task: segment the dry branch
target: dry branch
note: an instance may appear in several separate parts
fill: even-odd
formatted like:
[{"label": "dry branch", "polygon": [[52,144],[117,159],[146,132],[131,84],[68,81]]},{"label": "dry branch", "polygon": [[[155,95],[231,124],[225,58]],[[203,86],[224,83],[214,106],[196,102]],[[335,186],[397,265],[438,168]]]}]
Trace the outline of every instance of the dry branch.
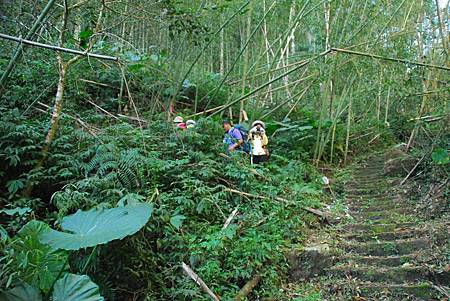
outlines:
[{"label": "dry branch", "polygon": [[428,64],[419,62],[411,61],[403,59],[387,57],[382,56],[369,53],[366,53],[355,51],[345,49],[335,48],[331,48],[332,53],[333,52],[338,52],[368,57],[376,59],[391,61],[401,63],[414,65],[432,68],[440,69],[450,71],[449,67],[431,64]]},{"label": "dry branch", "polygon": [[232,212],[225,222],[223,228],[221,229],[226,229],[228,227],[232,220],[236,215],[238,211],[239,207],[239,204]]},{"label": "dry branch", "polygon": [[33,46],[39,47],[56,51],[60,51],[73,54],[84,56],[101,59],[108,60],[117,61],[120,60],[116,57],[109,56],[97,54],[71,49],[61,47],[32,41],[16,37],[11,36],[1,33],[0,34],[0,38],[1,38]]},{"label": "dry branch", "polygon": [[212,291],[200,277],[186,264],[183,261],[182,266],[183,270],[187,273],[188,276],[202,288],[202,290],[210,296],[212,300],[216,301],[220,301],[220,298],[212,292]]},{"label": "dry branch", "polygon": [[[226,191],[237,194],[243,196],[252,197],[250,198],[266,199],[270,199],[269,197],[265,196],[257,195],[245,192],[230,188],[225,188],[225,192]],[[302,209],[313,214],[325,219],[329,218],[328,217],[327,214],[319,210],[308,207],[302,207]],[[278,197],[274,197],[275,200],[288,204],[294,204],[295,202],[282,198]]]},{"label": "dry branch", "polygon": [[256,287],[259,282],[261,278],[261,276],[260,275],[256,275],[243,286],[236,296],[234,300],[236,301],[240,301],[246,298],[247,295],[252,291],[254,287]]}]

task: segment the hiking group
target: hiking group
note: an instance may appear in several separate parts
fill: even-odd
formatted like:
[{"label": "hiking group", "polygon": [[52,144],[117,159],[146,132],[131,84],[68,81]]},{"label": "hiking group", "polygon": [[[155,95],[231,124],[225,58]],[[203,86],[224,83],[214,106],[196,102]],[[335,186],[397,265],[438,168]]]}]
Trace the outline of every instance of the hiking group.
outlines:
[{"label": "hiking group", "polygon": [[[266,134],[264,122],[257,120],[253,122],[249,131],[242,125],[240,124],[233,126],[230,120],[223,120],[223,128],[225,132],[223,141],[227,148],[227,153],[230,154],[236,152],[238,152],[250,155],[250,160],[252,164],[257,164],[268,161],[269,157],[269,151],[267,147],[268,143],[268,139]],[[196,122],[193,120],[187,120],[185,123],[181,116],[177,116],[173,119],[176,128],[183,130],[187,130],[196,126]]]}]

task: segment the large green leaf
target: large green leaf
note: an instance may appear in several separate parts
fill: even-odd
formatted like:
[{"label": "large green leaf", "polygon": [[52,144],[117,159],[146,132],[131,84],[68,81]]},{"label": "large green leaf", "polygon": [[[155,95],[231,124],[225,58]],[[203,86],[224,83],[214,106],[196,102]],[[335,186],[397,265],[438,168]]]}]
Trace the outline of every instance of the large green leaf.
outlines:
[{"label": "large green leaf", "polygon": [[438,148],[432,152],[432,159],[434,162],[435,163],[439,165],[444,165],[449,163],[450,161],[450,157],[448,151],[442,148]]},{"label": "large green leaf", "polygon": [[99,289],[97,285],[93,282],[90,279],[87,275],[66,274],[63,278],[59,279],[55,284],[53,294],[53,301],[103,301],[104,299],[99,293]]},{"label": "large green leaf", "polygon": [[43,242],[49,244],[55,248],[69,250],[75,250],[107,243],[113,240],[120,239],[133,234],[140,230],[148,221],[152,212],[152,206],[146,203],[142,203],[109,209],[84,211],[79,210],[74,214],[64,218],[61,225],[62,228],[70,233],[51,230],[40,237]]},{"label": "large green leaf", "polygon": [[12,289],[0,294],[0,300],[5,301],[41,301],[42,297],[40,291],[36,288],[26,283],[21,283]]},{"label": "large green leaf", "polygon": [[66,251],[57,250],[48,245],[41,243],[40,236],[51,231],[50,227],[46,224],[40,221],[32,220],[22,227],[17,236],[7,249],[14,254],[12,263],[12,267],[18,272],[18,277],[24,281],[34,286],[38,287],[45,292],[48,292],[61,271],[67,269],[67,259],[68,255]]}]

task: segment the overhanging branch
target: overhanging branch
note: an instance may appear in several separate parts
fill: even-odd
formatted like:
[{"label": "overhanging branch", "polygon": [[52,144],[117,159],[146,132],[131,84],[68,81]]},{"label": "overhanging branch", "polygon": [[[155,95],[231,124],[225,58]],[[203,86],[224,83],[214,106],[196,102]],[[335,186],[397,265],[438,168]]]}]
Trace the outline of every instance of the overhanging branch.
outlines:
[{"label": "overhanging branch", "polygon": [[331,48],[332,53],[333,52],[338,52],[368,57],[376,59],[384,60],[414,65],[426,67],[439,69],[443,70],[450,71],[449,67],[431,64],[422,63],[403,59],[387,57],[382,56],[368,53],[366,53],[355,51],[345,49],[335,48]]},{"label": "overhanging branch", "polygon": [[26,44],[32,46],[39,47],[56,51],[60,51],[73,54],[90,57],[94,58],[107,60],[118,61],[118,57],[96,54],[88,52],[85,52],[77,50],[60,47],[52,45],[45,44],[28,40],[0,33],[0,38],[13,41],[20,43]]}]

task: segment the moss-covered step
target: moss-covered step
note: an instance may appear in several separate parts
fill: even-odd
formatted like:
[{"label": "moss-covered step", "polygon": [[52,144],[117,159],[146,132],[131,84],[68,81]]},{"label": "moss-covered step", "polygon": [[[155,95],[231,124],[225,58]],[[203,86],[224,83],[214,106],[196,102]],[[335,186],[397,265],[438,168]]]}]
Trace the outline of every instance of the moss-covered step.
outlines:
[{"label": "moss-covered step", "polygon": [[389,211],[393,210],[399,213],[403,211],[406,212],[412,212],[416,209],[416,205],[408,202],[404,202],[397,200],[390,199],[390,200],[379,202],[373,203],[375,202],[358,203],[349,205],[349,214],[356,213],[367,213],[385,211]]},{"label": "moss-covered step", "polygon": [[393,267],[376,267],[364,266],[356,267],[349,265],[345,265],[341,266],[335,266],[327,270],[328,275],[335,277],[356,279],[362,281],[381,282],[395,284],[401,284],[418,281],[423,281],[428,279],[429,273],[427,269],[421,266],[411,266],[403,267],[405,266]]},{"label": "moss-covered step", "polygon": [[398,199],[394,197],[384,197],[386,198],[374,199],[367,198],[365,199],[358,199],[346,200],[349,207],[350,208],[355,208],[362,207],[360,208],[379,206],[384,206],[389,205],[387,206],[392,206],[396,204],[402,204],[403,202]]},{"label": "moss-covered step", "polygon": [[341,227],[342,230],[352,233],[359,232],[364,232],[370,234],[376,234],[386,232],[397,231],[397,230],[409,228],[417,226],[417,223],[413,222],[391,223],[376,223],[374,224],[362,222],[358,222],[356,223],[352,223],[346,224]]},{"label": "moss-covered step", "polygon": [[416,237],[422,237],[428,235],[428,229],[419,227],[417,228],[411,228],[399,229],[395,231],[391,231],[376,233],[368,232],[370,233],[360,233],[362,232],[346,234],[340,236],[340,239],[347,241],[353,240],[361,242],[378,241],[389,241],[402,239],[406,239]]},{"label": "moss-covered step", "polygon": [[373,187],[364,187],[358,186],[360,187],[351,188],[353,187],[346,187],[346,189],[345,190],[347,194],[360,195],[367,195],[376,194],[382,192],[386,192],[392,188],[390,187],[377,186]]},{"label": "moss-covered step", "polygon": [[354,220],[361,221],[375,222],[381,220],[392,221],[394,222],[399,220],[406,221],[414,221],[417,219],[417,215],[413,213],[413,212],[409,214],[407,213],[400,213],[393,211],[382,211],[378,212],[373,212],[366,214],[362,213],[358,213],[350,214],[353,218]]},{"label": "moss-covered step", "polygon": [[430,284],[426,282],[421,283],[405,284],[378,284],[374,283],[368,284],[358,284],[358,292],[361,297],[369,297],[369,300],[389,300],[385,297],[391,298],[390,300],[415,300],[419,301],[432,300],[439,300],[443,297],[441,293],[437,290]]},{"label": "moss-covered step", "polygon": [[357,194],[345,193],[345,197],[348,201],[359,200],[377,200],[396,197],[394,196],[396,195],[389,192],[385,191],[383,192],[361,193]]},{"label": "moss-covered step", "polygon": [[417,253],[405,255],[379,256],[369,256],[353,254],[351,255],[346,255],[339,258],[339,263],[349,266],[369,266],[388,267],[392,267],[412,264],[417,258]]},{"label": "moss-covered step", "polygon": [[381,209],[377,207],[379,206],[368,206],[372,208],[369,210],[365,209],[367,208],[361,207],[360,206],[359,210],[351,210],[347,212],[353,217],[358,216],[362,218],[375,219],[381,219],[378,217],[391,215],[395,214],[399,215],[416,214],[415,209],[414,207],[402,206],[404,207],[392,207],[392,204],[390,208],[383,208]]},{"label": "moss-covered step", "polygon": [[357,188],[362,188],[360,189],[369,188],[375,188],[386,187],[390,186],[388,182],[387,181],[383,179],[384,180],[373,180],[355,181],[353,180],[346,183],[345,186],[345,187],[350,189]]},{"label": "moss-covered step", "polygon": [[362,255],[383,256],[402,255],[409,254],[428,248],[431,243],[430,239],[426,238],[410,238],[408,239],[404,239],[391,241],[369,242],[355,242],[353,241],[340,243],[340,247],[345,251],[349,253],[356,253]]}]

